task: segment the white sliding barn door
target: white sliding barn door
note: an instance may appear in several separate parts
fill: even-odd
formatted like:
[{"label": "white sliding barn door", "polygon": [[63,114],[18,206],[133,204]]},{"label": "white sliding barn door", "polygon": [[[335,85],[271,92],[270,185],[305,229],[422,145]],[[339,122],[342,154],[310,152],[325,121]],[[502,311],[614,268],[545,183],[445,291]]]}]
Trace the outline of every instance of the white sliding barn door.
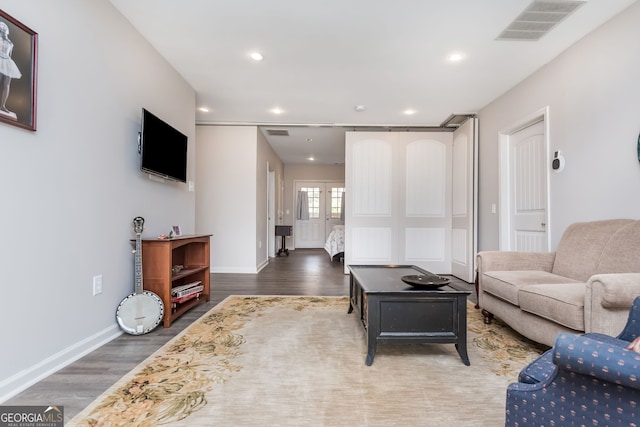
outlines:
[{"label": "white sliding barn door", "polygon": [[345,226],[345,267],[350,264],[407,264],[416,265],[438,274],[449,274],[451,270],[451,168],[452,134],[443,132],[346,132],[346,187],[348,191]]},{"label": "white sliding barn door", "polygon": [[453,275],[470,283],[475,281],[475,264],[477,249],[477,146],[477,119],[471,118],[462,124],[453,134],[453,147],[452,166],[453,170],[452,201],[452,261],[451,270]]},{"label": "white sliding barn door", "polygon": [[394,144],[389,139],[391,135],[378,132],[346,132],[346,155],[345,172],[347,193],[346,202],[345,235],[345,269],[350,264],[391,264],[396,262],[397,246],[395,218],[397,206],[397,193],[394,189],[395,171],[393,158]]},{"label": "white sliding barn door", "polygon": [[398,134],[397,147],[399,151],[398,210],[397,236],[399,241],[397,263],[402,264],[416,265],[434,273],[447,274],[451,272],[451,161],[452,137],[451,133],[421,133],[407,132]]}]

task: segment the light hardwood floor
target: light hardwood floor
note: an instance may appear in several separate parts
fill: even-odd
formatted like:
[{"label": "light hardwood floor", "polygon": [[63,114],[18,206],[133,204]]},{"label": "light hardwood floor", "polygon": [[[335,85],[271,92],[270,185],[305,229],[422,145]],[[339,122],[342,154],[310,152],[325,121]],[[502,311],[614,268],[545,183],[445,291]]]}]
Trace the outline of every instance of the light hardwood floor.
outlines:
[{"label": "light hardwood floor", "polygon": [[[65,420],[69,420],[94,400],[110,386],[177,334],[229,295],[286,295],[339,296],[348,295],[349,276],[343,273],[343,265],[338,260],[330,261],[327,253],[322,249],[300,249],[290,252],[290,256],[273,258],[259,274],[211,274],[211,301],[194,308],[175,321],[170,328],[159,327],[150,333],[142,336],[133,336],[124,334],[3,403],[3,405],[64,405]],[[452,277],[452,285],[457,288],[472,291],[474,286]],[[475,301],[474,292],[469,299]]]}]

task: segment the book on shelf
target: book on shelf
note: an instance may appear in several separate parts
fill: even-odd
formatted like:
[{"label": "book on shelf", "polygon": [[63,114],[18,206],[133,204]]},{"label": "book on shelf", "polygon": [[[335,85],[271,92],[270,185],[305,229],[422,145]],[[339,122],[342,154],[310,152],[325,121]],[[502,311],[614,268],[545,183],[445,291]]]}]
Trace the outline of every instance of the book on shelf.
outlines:
[{"label": "book on shelf", "polygon": [[191,299],[199,297],[204,288],[201,281],[193,282],[178,286],[172,288],[171,293],[171,300],[174,304],[179,303],[183,303]]},{"label": "book on shelf", "polygon": [[183,303],[194,298],[199,298],[199,297],[201,293],[197,290],[196,292],[179,297],[172,297],[171,300],[174,305],[177,304]]},{"label": "book on shelf", "polygon": [[197,281],[178,286],[173,287],[170,294],[174,297],[179,297],[191,294],[192,293],[201,291],[204,288],[201,281]]}]

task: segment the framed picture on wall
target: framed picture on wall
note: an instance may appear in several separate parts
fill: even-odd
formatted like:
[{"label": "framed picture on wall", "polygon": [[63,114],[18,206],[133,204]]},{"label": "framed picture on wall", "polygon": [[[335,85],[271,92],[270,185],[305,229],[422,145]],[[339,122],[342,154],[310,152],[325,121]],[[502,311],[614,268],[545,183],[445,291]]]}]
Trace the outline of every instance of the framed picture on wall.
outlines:
[{"label": "framed picture on wall", "polygon": [[36,131],[36,91],[37,69],[37,33],[32,30],[8,14],[0,8],[0,121],[32,131]]}]

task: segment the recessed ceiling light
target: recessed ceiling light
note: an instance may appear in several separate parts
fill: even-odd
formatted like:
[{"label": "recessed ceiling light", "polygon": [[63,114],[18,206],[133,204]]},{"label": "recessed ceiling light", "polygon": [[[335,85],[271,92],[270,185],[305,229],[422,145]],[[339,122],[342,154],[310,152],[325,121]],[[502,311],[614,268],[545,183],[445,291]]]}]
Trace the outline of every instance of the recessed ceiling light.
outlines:
[{"label": "recessed ceiling light", "polygon": [[309,161],[313,161],[316,159],[313,157],[309,157],[308,159]]},{"label": "recessed ceiling light", "polygon": [[264,58],[262,54],[258,52],[252,52],[250,55],[251,58],[256,61],[262,61]]},{"label": "recessed ceiling light", "polygon": [[306,142],[311,142],[314,140],[311,138],[306,138]]},{"label": "recessed ceiling light", "polygon": [[355,111],[360,112],[362,112],[366,110],[366,106],[362,105],[357,105],[354,107]]},{"label": "recessed ceiling light", "polygon": [[448,59],[452,62],[457,62],[462,60],[463,59],[463,55],[459,53],[454,53],[450,55],[449,55]]},{"label": "recessed ceiling light", "polygon": [[284,111],[281,109],[277,107],[270,110],[270,111],[275,114],[282,114]]},{"label": "recessed ceiling light", "polygon": [[416,113],[416,111],[412,109],[408,109],[404,111],[403,114],[408,115],[412,115]]},{"label": "recessed ceiling light", "polygon": [[210,111],[208,108],[204,107],[200,107],[198,110],[202,112],[205,112],[206,113]]}]

